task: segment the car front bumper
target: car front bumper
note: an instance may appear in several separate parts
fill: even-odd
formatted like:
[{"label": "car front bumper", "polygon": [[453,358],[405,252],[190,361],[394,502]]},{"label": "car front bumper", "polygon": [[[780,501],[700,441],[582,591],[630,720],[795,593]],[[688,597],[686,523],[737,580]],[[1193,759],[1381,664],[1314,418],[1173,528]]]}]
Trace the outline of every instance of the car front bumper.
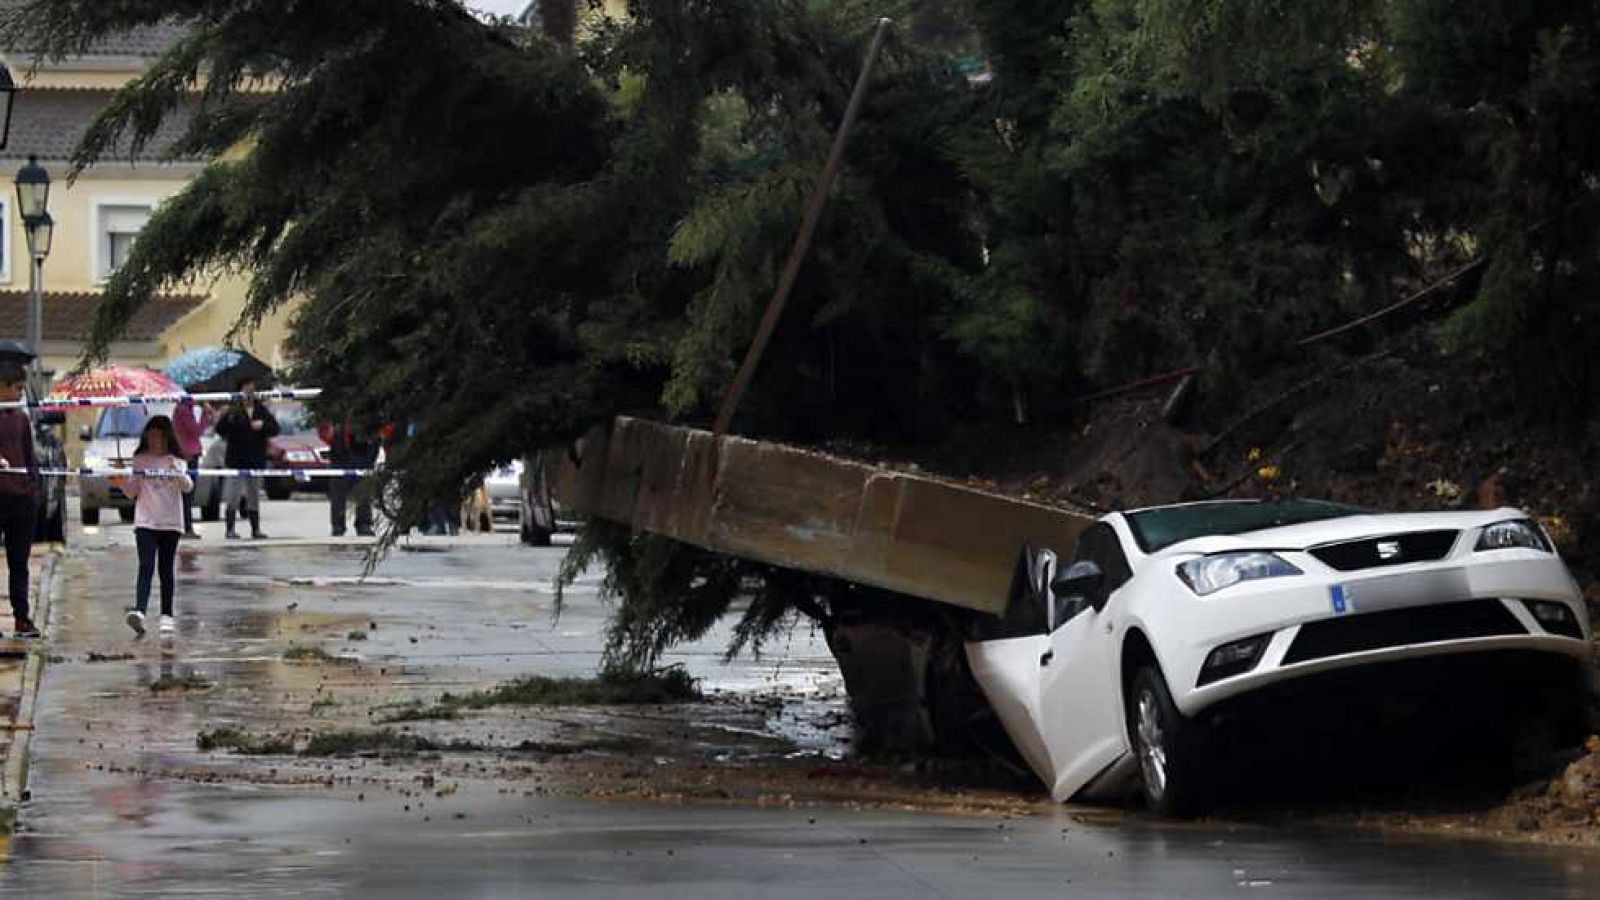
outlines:
[{"label": "car front bumper", "polygon": [[[1183,597],[1176,602],[1191,614],[1200,609],[1210,614],[1213,628],[1192,620],[1173,632],[1201,636],[1189,641],[1154,642],[1176,704],[1184,714],[1194,716],[1218,703],[1298,678],[1352,668],[1407,660],[1498,651],[1528,651],[1585,661],[1592,654],[1587,611],[1575,584],[1559,558],[1530,551],[1497,551],[1497,558],[1408,567],[1403,571],[1335,573],[1322,577],[1265,580],[1227,597]],[[1205,666],[1209,655],[1219,646],[1259,636],[1267,642],[1252,667],[1228,677],[1219,677]],[[1527,600],[1566,604],[1579,630],[1577,637],[1560,634],[1538,622],[1528,605]]]},{"label": "car front bumper", "polygon": [[112,485],[110,479],[95,477],[79,478],[79,493],[81,505],[90,508],[132,508],[133,500],[125,495],[120,488]]},{"label": "car front bumper", "polygon": [[490,510],[493,517],[515,519],[521,516],[521,502],[520,487],[516,481],[497,482],[492,480],[485,483],[490,503]]}]

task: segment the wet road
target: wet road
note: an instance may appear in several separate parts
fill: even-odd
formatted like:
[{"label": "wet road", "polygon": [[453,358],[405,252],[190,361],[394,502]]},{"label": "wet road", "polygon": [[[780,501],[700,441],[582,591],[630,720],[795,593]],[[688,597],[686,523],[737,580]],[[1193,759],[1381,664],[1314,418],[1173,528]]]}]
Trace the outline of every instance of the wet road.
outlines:
[{"label": "wet road", "polygon": [[[29,803],[0,878],[0,897],[277,897],[401,898],[626,897],[905,897],[1600,896],[1600,859],[1580,852],[1333,832],[1162,824],[1136,816],[1053,807],[1033,818],[1004,820],[841,809],[773,809],[604,803],[515,790],[467,763],[450,778],[448,791],[405,789],[420,776],[379,759],[340,763],[279,757],[245,760],[196,751],[196,733],[221,726],[301,728],[321,715],[349,714],[403,690],[457,690],[527,673],[589,674],[597,661],[603,617],[589,580],[553,625],[549,589],[561,552],[520,548],[503,536],[396,552],[368,585],[356,585],[361,549],[329,545],[225,546],[213,540],[185,547],[179,638],[169,648],[130,640],[120,618],[133,568],[127,531],[113,527],[80,539],[51,619],[51,664],[42,691]],[[819,640],[798,633],[776,658],[724,668],[719,662],[724,631],[674,657],[715,686],[827,693],[837,681]],[[315,536],[319,506],[278,503],[275,534]],[[313,644],[363,660],[359,665],[294,665],[282,660],[285,648]],[[194,675],[209,686],[198,692],[152,692],[152,681]]]}]

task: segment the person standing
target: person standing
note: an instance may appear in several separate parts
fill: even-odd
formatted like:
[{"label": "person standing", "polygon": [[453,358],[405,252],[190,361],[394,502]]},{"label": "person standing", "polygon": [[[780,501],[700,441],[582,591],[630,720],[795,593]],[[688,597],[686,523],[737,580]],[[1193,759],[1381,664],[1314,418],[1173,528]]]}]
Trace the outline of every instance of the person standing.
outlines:
[{"label": "person standing", "polygon": [[141,637],[145,632],[145,622],[153,578],[158,566],[161,583],[161,614],[158,628],[163,638],[177,631],[174,616],[175,579],[174,564],[179,541],[184,531],[184,514],[193,485],[187,462],[182,456],[173,420],[157,415],[147,422],[131,462],[134,473],[128,480],[123,490],[135,500],[135,537],[139,563],[135,606],[126,613],[127,624]]},{"label": "person standing", "polygon": [[[36,528],[40,486],[31,418],[24,410],[8,408],[0,412],[0,468],[24,468],[28,474],[14,473],[0,474],[0,531],[3,535],[8,576],[9,599],[13,614],[15,636],[19,638],[36,638],[42,635],[30,618],[30,565],[31,547]],[[24,398],[28,372],[19,363],[0,363],[0,401],[14,402]]]},{"label": "person standing", "polygon": [[[216,434],[227,442],[226,466],[233,469],[258,470],[267,468],[270,439],[280,433],[279,424],[266,405],[255,395],[256,383],[254,379],[246,379],[240,383],[241,398],[230,407],[216,424]],[[224,493],[226,538],[237,540],[236,522],[239,512],[245,510],[254,540],[267,538],[260,525],[261,481],[258,476],[247,474],[229,477]]]},{"label": "person standing", "polygon": [[[371,470],[376,464],[379,448],[377,441],[365,439],[348,421],[338,427],[323,423],[318,429],[320,438],[328,445],[330,462],[334,468]],[[348,502],[357,480],[354,476],[330,478],[328,485],[330,504],[331,532],[334,537],[342,537],[346,532]],[[358,536],[373,536],[373,511],[371,499],[364,495],[357,499],[354,524]]]},{"label": "person standing", "polygon": [[[193,483],[195,472],[199,467],[203,451],[202,439],[204,434],[214,423],[214,416],[208,407],[196,407],[192,399],[185,397],[176,407],[172,421],[173,429],[176,436],[178,454],[186,462]],[[183,538],[196,540],[200,535],[194,530],[192,501],[194,490],[192,482],[191,487],[183,496]]]}]

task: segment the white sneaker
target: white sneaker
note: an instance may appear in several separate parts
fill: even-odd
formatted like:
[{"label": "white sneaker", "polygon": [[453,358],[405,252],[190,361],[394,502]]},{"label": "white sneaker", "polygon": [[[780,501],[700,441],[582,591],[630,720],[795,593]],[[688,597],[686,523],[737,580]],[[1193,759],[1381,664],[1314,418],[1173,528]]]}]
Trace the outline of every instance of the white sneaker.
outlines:
[{"label": "white sneaker", "polygon": [[174,617],[169,615],[161,615],[159,622],[159,633],[164,636],[169,636],[175,634],[176,630],[176,622]]},{"label": "white sneaker", "polygon": [[145,614],[136,609],[129,609],[126,614],[125,620],[129,627],[134,631],[136,635],[141,637],[145,634],[146,630],[145,624],[146,618]]}]

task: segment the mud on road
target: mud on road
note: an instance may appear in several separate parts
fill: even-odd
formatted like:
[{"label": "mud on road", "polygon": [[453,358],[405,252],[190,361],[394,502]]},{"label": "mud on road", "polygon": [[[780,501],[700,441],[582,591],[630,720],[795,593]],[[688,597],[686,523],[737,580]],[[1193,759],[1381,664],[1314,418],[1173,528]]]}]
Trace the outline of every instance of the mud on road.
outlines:
[{"label": "mud on road", "polygon": [[[392,802],[418,821],[429,821],[444,800],[466,785],[500,794],[664,803],[925,811],[1000,818],[1057,815],[1058,811],[1024,773],[981,762],[859,760],[854,754],[842,683],[821,636],[801,625],[762,659],[723,663],[727,634],[720,629],[665,660],[700,680],[703,700],[647,706],[493,706],[453,709],[447,719],[428,716],[444,696],[486,691],[524,675],[590,677],[598,668],[606,611],[595,596],[596,580],[579,581],[557,619],[551,585],[561,551],[495,546],[399,551],[368,581],[359,578],[365,552],[359,547],[184,548],[179,636],[169,643],[133,640],[120,618],[132,562],[120,548],[76,552],[64,562],[64,593],[55,614],[38,753],[52,755],[45,769],[78,766],[112,775],[213,784],[302,786],[359,802]],[[1600,846],[1600,755],[1588,755],[1567,772],[1521,789],[1509,802],[1480,794],[1437,802],[1356,796],[1347,802],[1253,806],[1223,811],[1219,821],[1249,824],[1335,824]],[[1119,809],[1080,813],[1118,818]]]},{"label": "mud on road", "polygon": [[64,594],[56,612],[46,686],[53,706],[41,715],[51,736],[37,748],[99,771],[162,779],[315,786],[361,796],[415,796],[418,815],[427,815],[424,795],[449,791],[463,778],[492,783],[504,793],[665,801],[786,805],[824,804],[1016,814],[1043,802],[1035,791],[951,785],[950,774],[913,764],[854,762],[843,686],[820,635],[799,626],[763,659],[723,664],[727,633],[719,630],[665,660],[697,678],[704,697],[694,702],[641,706],[502,706],[454,711],[449,719],[417,717],[446,696],[485,691],[525,674],[588,677],[598,669],[605,617],[589,580],[574,586],[558,619],[550,589],[560,552],[501,547],[396,553],[372,580],[358,579],[364,551],[351,547],[192,550],[186,545],[180,564],[179,634],[174,641],[135,640],[120,619],[132,564],[118,548],[75,552],[64,564]]}]

